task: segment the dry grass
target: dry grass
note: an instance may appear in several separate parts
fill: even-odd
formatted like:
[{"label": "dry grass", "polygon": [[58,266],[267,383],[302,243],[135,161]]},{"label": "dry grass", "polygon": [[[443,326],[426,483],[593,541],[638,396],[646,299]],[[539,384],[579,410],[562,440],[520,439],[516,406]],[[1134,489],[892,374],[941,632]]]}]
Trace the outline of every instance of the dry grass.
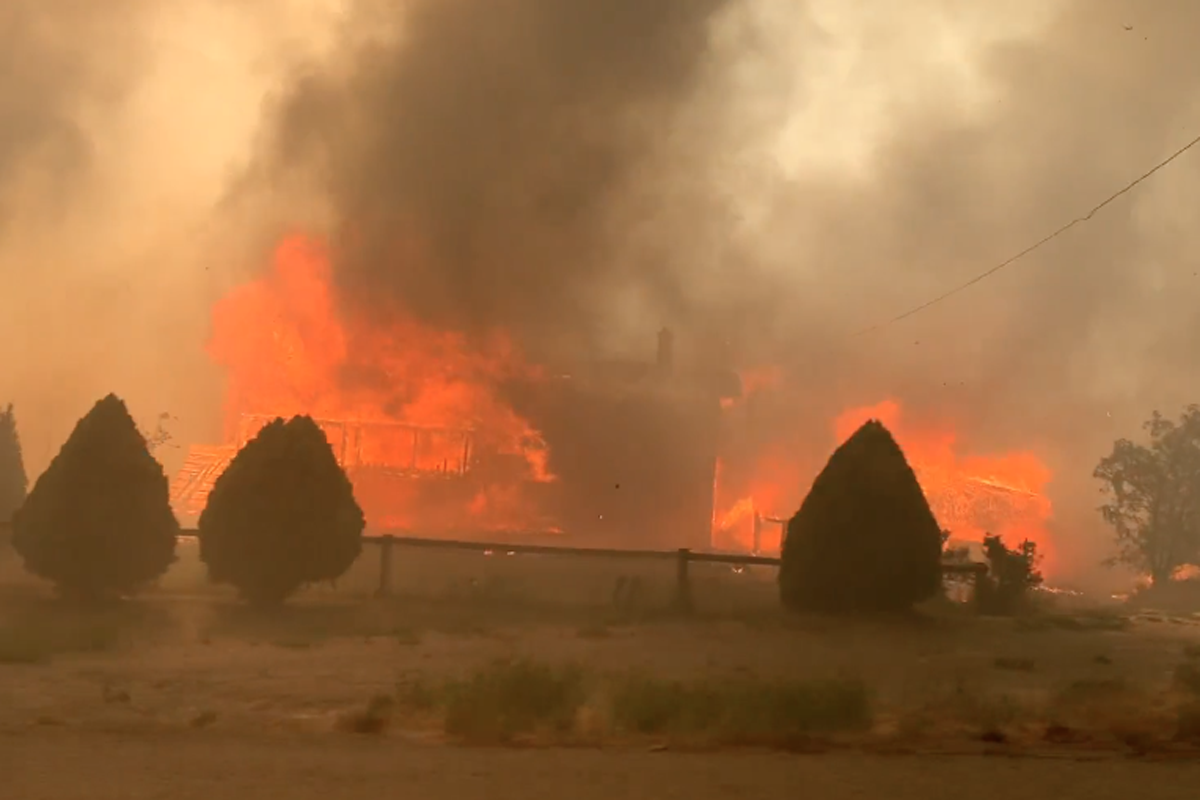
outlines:
[{"label": "dry grass", "polygon": [[972,741],[1024,751],[1052,748],[1084,748],[1092,752],[1114,751],[1144,754],[1200,745],[1200,697],[1161,688],[1156,690],[1119,678],[1084,678],[1062,682],[1048,691],[1006,692],[980,685],[958,684],[949,694],[911,711],[900,721],[895,739],[917,746],[937,742]]},{"label": "dry grass", "polygon": [[744,676],[688,682],[638,675],[616,681],[611,694],[611,717],[617,731],[651,735],[667,735],[722,745],[792,746],[818,736],[868,731],[873,723],[873,708],[869,689],[862,681],[846,678],[804,680],[766,679]]},{"label": "dry grass", "polygon": [[113,651],[119,646],[127,630],[138,627],[145,629],[146,619],[135,610],[120,606],[90,610],[52,601],[24,602],[7,608],[8,613],[0,615],[0,664],[47,664],[60,655]]},{"label": "dry grass", "polygon": [[[283,609],[264,615],[238,605],[228,593],[193,581],[195,574],[176,572],[139,602],[89,612],[52,601],[37,587],[0,592],[0,674],[20,701],[0,710],[0,730],[23,730],[51,719],[63,727],[202,728],[210,735],[298,729],[379,736],[426,735],[464,742],[605,744],[632,743],[672,746],[805,748],[880,744],[913,749],[971,745],[1009,748],[1082,747],[1147,752],[1156,747],[1200,745],[1200,631],[1195,626],[1154,624],[1107,609],[1048,610],[1016,620],[978,618],[947,602],[907,619],[847,621],[785,615],[779,611],[772,575],[696,569],[694,590],[700,612],[685,619],[669,611],[674,578],[669,565],[447,554],[397,554],[396,597],[372,599],[377,566],[367,558],[336,588],[314,587]],[[613,586],[635,571],[643,588],[636,607],[613,602]]]},{"label": "dry grass", "polygon": [[377,735],[384,733],[391,723],[395,700],[391,695],[383,694],[377,694],[372,697],[363,708],[354,710],[341,716],[339,720],[339,727],[344,730],[355,733]]},{"label": "dry grass", "polygon": [[815,680],[770,680],[738,675],[729,679],[670,680],[643,674],[601,674],[573,664],[554,664],[525,659],[493,661],[462,676],[434,683],[419,678],[402,681],[395,694],[400,709],[434,719],[448,736],[469,743],[509,743],[520,740],[565,743],[593,742],[642,737],[665,741],[733,746],[791,746],[815,736],[869,730],[872,720],[871,699],[865,683],[847,679]]},{"label": "dry grass", "polygon": [[118,639],[113,629],[87,627],[76,629],[47,630],[30,625],[19,624],[0,627],[0,664],[39,664],[49,662],[54,656],[66,653],[103,651],[115,646]]},{"label": "dry grass", "polygon": [[1064,613],[1049,611],[1018,617],[1016,621],[1019,628],[1034,631],[1054,630],[1083,632],[1106,631],[1126,631],[1132,624],[1130,617],[1111,607],[1102,609],[1078,609],[1071,613]]},{"label": "dry grass", "polygon": [[509,742],[520,736],[541,734],[559,737],[572,734],[577,713],[588,697],[582,670],[572,665],[559,666],[521,660],[498,662],[476,670],[465,678],[449,681],[442,688],[444,706],[444,729],[447,734],[465,741],[478,743]]}]

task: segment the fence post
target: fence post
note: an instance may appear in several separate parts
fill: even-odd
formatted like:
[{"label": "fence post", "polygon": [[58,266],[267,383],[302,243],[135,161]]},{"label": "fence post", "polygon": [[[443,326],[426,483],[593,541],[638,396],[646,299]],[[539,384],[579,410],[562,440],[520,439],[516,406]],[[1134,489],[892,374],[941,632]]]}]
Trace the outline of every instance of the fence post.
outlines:
[{"label": "fence post", "polygon": [[390,594],[391,590],[392,569],[391,569],[394,540],[393,535],[383,535],[380,542],[380,567],[379,584],[377,594],[382,597]]},{"label": "fence post", "polygon": [[693,602],[689,574],[690,548],[680,548],[677,552],[677,578],[676,609],[681,612],[688,613],[693,610]]},{"label": "fence post", "polygon": [[761,544],[761,533],[763,522],[762,516],[759,511],[755,508],[752,521],[752,547],[751,554],[756,556],[760,554]]}]

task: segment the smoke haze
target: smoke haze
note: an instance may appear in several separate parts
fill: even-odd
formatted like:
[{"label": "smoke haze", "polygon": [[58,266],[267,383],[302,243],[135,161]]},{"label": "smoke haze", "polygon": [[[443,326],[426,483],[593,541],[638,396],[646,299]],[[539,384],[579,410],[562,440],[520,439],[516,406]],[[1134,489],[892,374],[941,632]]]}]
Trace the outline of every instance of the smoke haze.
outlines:
[{"label": "smoke haze", "polygon": [[[168,4],[139,0],[6,0],[0,7],[0,248],[0,395],[15,402],[27,463],[33,476],[44,467],[78,418],[100,397],[114,390],[127,399],[138,422],[151,428],[164,410],[179,418],[170,427],[179,440],[210,438],[219,427],[220,377],[202,353],[210,304],[242,255],[252,224],[220,217],[214,212],[233,178],[248,162],[264,96],[297,59],[315,59],[327,38],[322,32],[329,9],[308,0],[280,0],[251,4],[196,0]],[[161,453],[170,463],[179,453]]]},{"label": "smoke haze", "polygon": [[[1183,31],[1200,22],[1200,9],[1183,2],[1149,5],[1112,1],[1064,3],[1034,39],[998,43],[972,56],[978,86],[973,106],[950,103],[942,92],[891,99],[888,125],[856,181],[802,178],[780,185],[762,233],[790,260],[821,270],[810,279],[815,303],[789,298],[798,313],[777,319],[805,318],[808,332],[777,331],[776,343],[794,342],[809,384],[840,386],[865,401],[888,394],[902,398],[911,412],[947,418],[978,448],[1033,447],[1045,456],[1056,475],[1052,489],[1064,557],[1085,572],[1095,565],[1105,534],[1096,517],[1097,488],[1090,471],[1117,436],[1137,436],[1139,423],[1156,407],[1174,412],[1197,395],[1194,361],[1198,237],[1184,216],[1196,207],[1200,152],[1190,154],[1127,197],[987,282],[903,322],[823,351],[831,333],[853,330],[892,317],[994,265],[1087,210],[1200,132],[1198,63]],[[840,392],[817,392],[816,407]]]},{"label": "smoke haze", "polygon": [[924,0],[894,8],[842,0],[603,0],[567,3],[556,0],[281,0],[257,4],[188,0],[176,3],[9,0],[0,11],[0,46],[14,69],[0,70],[0,355],[0,389],[15,400],[34,473],[93,399],[115,389],[147,417],[166,409],[181,417],[178,438],[213,438],[219,419],[220,378],[202,354],[209,306],[229,281],[264,264],[263,248],[281,228],[303,223],[335,238],[337,276],[360,314],[401,306],[427,320],[468,329],[505,325],[535,354],[647,352],[661,324],[710,351],[723,342],[738,364],[781,363],[795,390],[772,410],[769,429],[803,447],[829,449],[829,422],[841,408],[896,396],[910,415],[949,418],[976,449],[1036,448],[1052,464],[1060,530],[1085,568],[1102,558],[1092,466],[1117,436],[1130,436],[1154,407],[1170,412],[1199,395],[1195,367],[1200,153],[1190,154],[1086,223],[991,279],[913,318],[857,338],[850,333],[889,318],[999,262],[1089,208],[1200,131],[1200,61],[1190,37],[1200,26],[1200,8],[1187,0],[1072,0],[979,4]]}]

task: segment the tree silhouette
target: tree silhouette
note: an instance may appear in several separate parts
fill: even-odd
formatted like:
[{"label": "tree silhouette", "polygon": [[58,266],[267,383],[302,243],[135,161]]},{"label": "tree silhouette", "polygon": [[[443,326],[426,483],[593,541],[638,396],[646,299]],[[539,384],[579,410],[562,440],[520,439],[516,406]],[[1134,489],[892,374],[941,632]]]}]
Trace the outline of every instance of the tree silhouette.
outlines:
[{"label": "tree silhouette", "polygon": [[100,598],[130,594],[163,574],[173,561],[179,526],[170,506],[167,478],[160,464],[151,456],[123,401],[111,394],[99,401],[76,425],[64,445],[39,478],[13,519],[13,545],[31,572],[55,583],[63,593],[86,598]]},{"label": "tree silhouette", "polygon": [[1156,411],[1142,426],[1149,435],[1149,443],[1141,444],[1125,439],[1116,441],[1110,454],[1100,460],[1093,476],[1103,481],[1102,491],[1108,500],[1098,510],[1114,531],[1117,553],[1108,563],[1122,564],[1149,575],[1156,584],[1170,579],[1178,567],[1196,561],[1200,555],[1200,406],[1192,405],[1185,408],[1178,420],[1168,419]]},{"label": "tree silhouette", "polygon": [[207,566],[211,581],[233,585],[251,604],[277,605],[306,584],[338,578],[359,556],[365,520],[349,482],[320,427],[308,416],[300,416],[285,422],[278,418],[264,427],[239,452],[216,481],[198,523],[201,558]]},{"label": "tree silhouette", "polygon": [[915,475],[893,437],[880,422],[871,419],[835,451],[789,525],[781,556],[780,585],[782,603],[793,609],[826,612],[887,611],[902,610],[937,594],[941,587],[941,556],[943,535]]}]

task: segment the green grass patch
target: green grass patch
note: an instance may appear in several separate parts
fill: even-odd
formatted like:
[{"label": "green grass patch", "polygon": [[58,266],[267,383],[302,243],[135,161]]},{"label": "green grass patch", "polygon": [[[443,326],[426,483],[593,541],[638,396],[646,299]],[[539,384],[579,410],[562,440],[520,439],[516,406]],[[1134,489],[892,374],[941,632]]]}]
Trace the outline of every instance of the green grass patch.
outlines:
[{"label": "green grass patch", "polygon": [[577,712],[587,698],[583,671],[574,665],[556,666],[525,660],[496,662],[473,673],[464,679],[452,682],[445,687],[445,730],[449,735],[471,742],[508,742],[520,737],[541,733],[566,734],[573,730]]},{"label": "green grass patch", "polygon": [[436,719],[448,736],[466,743],[510,743],[521,740],[555,743],[635,738],[736,746],[792,746],[822,735],[867,731],[873,723],[872,699],[866,685],[857,680],[841,679],[808,681],[760,679],[743,675],[720,680],[675,681],[634,674],[597,675],[572,664],[553,665],[530,660],[493,661],[461,677],[435,682],[419,674],[406,677],[396,685],[397,713]]},{"label": "green grass patch", "polygon": [[630,676],[616,683],[611,699],[611,719],[618,730],[647,735],[674,735],[732,745],[782,745],[820,735],[865,731],[873,722],[871,696],[862,681],[847,679],[819,680],[766,680],[745,676],[694,682],[673,681],[641,676]]}]

